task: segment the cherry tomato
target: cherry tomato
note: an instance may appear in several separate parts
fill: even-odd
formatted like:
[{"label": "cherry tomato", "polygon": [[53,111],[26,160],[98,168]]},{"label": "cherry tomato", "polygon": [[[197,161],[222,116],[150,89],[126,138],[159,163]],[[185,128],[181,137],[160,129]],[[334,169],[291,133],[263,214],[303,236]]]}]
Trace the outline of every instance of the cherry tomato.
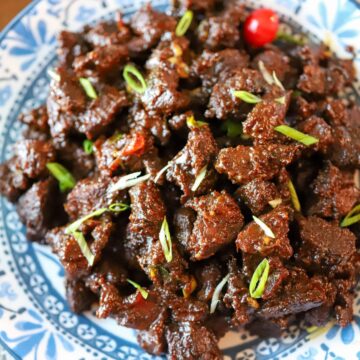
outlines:
[{"label": "cherry tomato", "polygon": [[123,156],[135,155],[139,155],[143,152],[145,145],[145,139],[143,135],[142,134],[136,133],[134,137],[131,140],[125,147],[121,152],[122,157]]},{"label": "cherry tomato", "polygon": [[273,41],[276,37],[278,31],[279,25],[279,19],[277,14],[273,10],[269,9],[259,9],[252,12],[247,18],[244,25],[244,37],[246,42],[250,45],[256,47],[260,47],[264,45]]}]

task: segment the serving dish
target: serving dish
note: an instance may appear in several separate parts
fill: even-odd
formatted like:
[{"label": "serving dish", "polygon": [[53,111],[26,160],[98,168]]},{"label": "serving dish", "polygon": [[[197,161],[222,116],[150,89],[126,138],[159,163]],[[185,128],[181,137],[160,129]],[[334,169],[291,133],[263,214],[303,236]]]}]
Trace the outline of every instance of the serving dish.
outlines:
[{"label": "serving dish", "polygon": [[[151,359],[150,355],[143,353],[137,345],[132,331],[120,328],[112,321],[97,321],[91,312],[82,317],[70,313],[64,297],[62,283],[63,269],[47,248],[27,243],[24,234],[24,230],[13,207],[1,199],[0,241],[2,252],[0,267],[0,339],[5,357],[21,359],[61,359],[67,356],[78,359],[139,359]],[[19,112],[39,105],[46,97],[48,81],[46,71],[55,61],[56,35],[63,26],[78,29],[82,24],[113,16],[115,10],[120,8],[127,15],[142,5],[142,1],[49,1],[34,1],[1,35],[0,95],[1,161],[9,158],[12,144],[17,140],[21,125],[16,121]],[[360,357],[358,342],[360,330],[360,317],[356,316],[354,323],[343,330],[330,324],[323,329],[307,329],[303,327],[293,327],[279,339],[261,340],[244,332],[229,334],[221,342],[226,359],[275,359],[279,358],[298,359],[356,359]],[[337,52],[342,53],[345,46],[357,43],[360,36],[359,31],[360,11],[356,2],[346,1],[327,2],[323,1],[280,1],[266,1],[267,6],[273,7],[289,21],[294,21],[325,41]],[[168,1],[152,1],[155,8],[165,11]],[[265,2],[258,1],[252,4],[257,7]],[[357,314],[360,304],[355,300]]]}]

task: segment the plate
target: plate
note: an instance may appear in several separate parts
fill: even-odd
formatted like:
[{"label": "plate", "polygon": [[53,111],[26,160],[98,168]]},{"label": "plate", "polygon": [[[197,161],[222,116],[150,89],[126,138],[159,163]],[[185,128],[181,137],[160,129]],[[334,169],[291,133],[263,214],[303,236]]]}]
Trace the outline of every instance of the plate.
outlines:
[{"label": "plate", "polygon": [[[14,207],[2,198],[0,204],[0,359],[49,360],[67,359],[80,360],[134,359],[161,359],[144,353],[137,344],[134,331],[117,326],[113,320],[97,320],[91,311],[79,317],[71,312],[64,297],[63,268],[47,247],[26,242],[23,226],[20,222]],[[46,71],[55,61],[56,35],[62,28],[79,29],[85,23],[111,18],[118,9],[128,16],[146,1],[122,0],[36,0],[20,13],[0,35],[0,163],[11,157],[11,149],[21,129],[20,123],[16,120],[20,112],[38,106],[45,100],[48,86]],[[276,359],[297,360],[352,360],[360,359],[360,297],[355,298],[355,314],[353,323],[343,329],[330,322],[324,329],[307,329],[303,326],[293,326],[279,339],[271,338],[263,340],[244,332],[230,333],[220,342],[226,360]],[[344,55],[346,45],[353,45],[358,58],[354,61],[359,71],[360,67],[360,16],[359,1],[343,0],[261,0],[248,3],[254,6],[264,5],[275,8],[285,20],[322,39],[335,51]],[[153,7],[165,11],[169,2],[165,0],[153,0]]]}]

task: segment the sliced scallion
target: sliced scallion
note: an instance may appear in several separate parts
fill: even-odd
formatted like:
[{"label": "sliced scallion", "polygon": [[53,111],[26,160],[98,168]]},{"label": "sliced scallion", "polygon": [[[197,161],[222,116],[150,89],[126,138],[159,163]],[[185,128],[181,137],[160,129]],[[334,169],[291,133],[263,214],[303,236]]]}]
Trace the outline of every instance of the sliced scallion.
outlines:
[{"label": "sliced scallion", "polygon": [[269,85],[273,85],[274,84],[274,80],[272,76],[265,66],[264,62],[261,59],[258,63],[259,67],[259,69],[264,79]]},{"label": "sliced scallion", "polygon": [[193,13],[191,10],[187,10],[179,21],[176,28],[175,32],[176,36],[184,36],[191,24],[193,19]]},{"label": "sliced scallion", "polygon": [[63,192],[70,190],[76,185],[76,181],[72,175],[65,167],[58,163],[52,162],[54,163],[47,163],[46,167],[53,176],[57,179],[59,183],[60,191]]},{"label": "sliced scallion", "polygon": [[100,216],[109,210],[107,209],[109,208],[100,208],[86,215],[72,223],[65,229],[65,234],[71,234],[77,231],[82,224],[91,218]]},{"label": "sliced scallion", "polygon": [[149,293],[142,287],[137,283],[129,279],[127,279],[128,284],[129,283],[140,292],[141,296],[146,300],[148,297]]},{"label": "sliced scallion", "polygon": [[270,266],[268,261],[267,259],[263,259],[261,263],[259,264],[254,272],[250,282],[249,290],[250,294],[251,297],[257,299],[257,298],[261,298],[265,289],[269,273]]},{"label": "sliced scallion", "polygon": [[93,253],[91,251],[82,232],[78,231],[76,231],[71,234],[74,238],[78,244],[80,248],[82,253],[87,260],[90,266],[92,266],[94,263],[95,257]]},{"label": "sliced scallion", "polygon": [[109,211],[115,213],[119,213],[127,210],[131,207],[127,204],[123,203],[114,203],[110,205],[108,209]]},{"label": "sliced scallion", "polygon": [[92,141],[87,139],[86,138],[83,142],[83,148],[86,154],[90,155],[94,152],[93,145],[94,145]]},{"label": "sliced scallion", "polygon": [[237,91],[233,91],[233,95],[238,98],[247,103],[254,104],[261,102],[262,100],[261,98],[249,92],[241,90]]},{"label": "sliced scallion", "polygon": [[289,180],[288,185],[292,202],[293,205],[295,210],[299,212],[301,211],[301,205],[295,188],[291,180]]},{"label": "sliced scallion", "polygon": [[213,294],[210,307],[210,314],[213,314],[215,311],[217,306],[220,301],[220,297],[222,290],[228,281],[230,277],[230,274],[226,275],[216,287]]},{"label": "sliced scallion", "polygon": [[50,67],[47,71],[47,73],[51,79],[55,81],[60,82],[61,78],[59,74],[52,69]]},{"label": "sliced scallion", "polygon": [[167,262],[171,262],[173,257],[172,250],[172,242],[169,227],[166,216],[165,216],[162,223],[161,229],[159,234],[159,238],[160,242],[165,258]]},{"label": "sliced scallion", "polygon": [[145,181],[149,179],[152,176],[149,174],[142,176],[140,176],[142,172],[134,172],[136,173],[129,174],[120,178],[116,183],[112,185],[108,188],[107,193],[110,193],[128,188]]},{"label": "sliced scallion", "polygon": [[340,225],[342,227],[347,227],[352,225],[360,221],[360,204],[356,206],[345,216]]},{"label": "sliced scallion", "polygon": [[186,123],[187,121],[187,126],[190,128],[196,128],[201,127],[207,125],[207,123],[203,121],[199,121],[195,120],[194,116],[192,115],[188,117],[187,118]]},{"label": "sliced scallion", "polygon": [[89,79],[85,78],[80,78],[79,81],[85,92],[88,97],[92,99],[97,99],[98,96],[95,89]]},{"label": "sliced scallion", "polygon": [[285,90],[284,86],[282,84],[278,78],[275,72],[276,71],[273,71],[272,76],[274,80],[274,84],[280,88],[281,90]]},{"label": "sliced scallion", "polygon": [[243,134],[243,127],[241,122],[236,122],[229,120],[228,120],[223,124],[222,129],[223,129],[227,131],[227,136],[233,138],[240,136]]},{"label": "sliced scallion", "polygon": [[275,238],[275,236],[272,230],[260,219],[255,216],[253,216],[253,219],[258,226],[262,229],[266,236],[270,237],[271,238]]},{"label": "sliced scallion", "polygon": [[191,189],[191,191],[195,192],[198,189],[205,177],[207,172],[207,166],[204,166],[200,171],[198,175],[196,177],[193,185]]},{"label": "sliced scallion", "polygon": [[171,162],[168,163],[168,164],[159,171],[154,179],[154,183],[157,183],[162,175],[166,172],[167,169],[171,167]]},{"label": "sliced scallion", "polygon": [[123,74],[123,76],[127,84],[131,89],[140,94],[142,94],[146,91],[147,87],[147,84],[142,74],[141,73],[134,65],[129,64],[124,67]]},{"label": "sliced scallion", "polygon": [[316,138],[307,134],[305,134],[297,130],[286,125],[281,125],[274,128],[276,131],[284,135],[301,143],[307,146],[314,145],[312,144],[318,143],[319,140]]},{"label": "sliced scallion", "polygon": [[284,96],[281,97],[277,98],[276,97],[275,102],[276,102],[282,105],[285,105],[286,103],[286,97]]},{"label": "sliced scallion", "polygon": [[279,31],[276,38],[277,40],[281,40],[289,43],[298,45],[302,45],[306,44],[306,38],[304,38],[296,37],[288,33],[287,33],[280,31]]}]

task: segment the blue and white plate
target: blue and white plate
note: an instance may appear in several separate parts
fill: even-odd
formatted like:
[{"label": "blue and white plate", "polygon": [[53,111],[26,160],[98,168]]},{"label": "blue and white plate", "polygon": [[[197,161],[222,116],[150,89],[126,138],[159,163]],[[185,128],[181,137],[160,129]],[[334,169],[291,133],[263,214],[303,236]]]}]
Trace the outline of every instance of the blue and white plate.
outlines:
[{"label": "blue and white plate", "polygon": [[[0,203],[0,359],[59,360],[154,359],[139,348],[132,330],[117,326],[113,320],[97,320],[92,311],[80,316],[71,313],[64,296],[63,268],[47,247],[29,243],[25,240],[24,229],[13,206],[1,198]],[[17,119],[20,112],[37,106],[45,100],[48,86],[46,69],[55,62],[56,35],[62,28],[79,29],[84,23],[95,22],[102,18],[111,18],[118,9],[128,16],[146,1],[126,0],[36,0],[14,19],[10,25],[0,34],[0,163],[11,157],[11,147],[18,137],[21,126]],[[331,323],[325,328],[312,331],[303,327],[291,327],[282,338],[262,340],[245,332],[228,334],[220,343],[226,360],[265,359],[310,360],[352,360],[360,359],[360,297],[355,300],[355,316],[352,324],[343,329]],[[356,66],[360,70],[360,9],[358,0],[261,0],[252,2],[254,6],[265,5],[274,8],[287,20],[322,39],[340,54],[347,55],[344,50],[347,45],[353,45],[358,56]],[[166,10],[169,0],[153,0],[153,4],[157,9]]]}]

